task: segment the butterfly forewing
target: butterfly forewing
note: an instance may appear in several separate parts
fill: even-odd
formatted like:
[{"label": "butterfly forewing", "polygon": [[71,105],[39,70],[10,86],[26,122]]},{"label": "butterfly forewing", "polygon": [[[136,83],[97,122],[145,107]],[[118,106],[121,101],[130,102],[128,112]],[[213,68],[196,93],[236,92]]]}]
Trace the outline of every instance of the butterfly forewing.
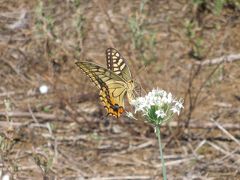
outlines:
[{"label": "butterfly forewing", "polygon": [[117,50],[113,48],[108,48],[106,51],[107,68],[112,71],[116,74],[123,78],[126,82],[130,81],[132,79],[131,74],[131,73],[128,66],[127,65],[125,60]]}]

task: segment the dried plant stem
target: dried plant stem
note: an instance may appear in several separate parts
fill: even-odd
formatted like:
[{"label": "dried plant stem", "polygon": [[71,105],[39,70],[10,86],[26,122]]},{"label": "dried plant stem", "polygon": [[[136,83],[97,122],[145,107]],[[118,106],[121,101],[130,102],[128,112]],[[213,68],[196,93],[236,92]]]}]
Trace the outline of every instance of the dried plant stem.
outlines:
[{"label": "dried plant stem", "polygon": [[160,130],[160,126],[157,126],[156,129],[157,139],[158,137],[159,148],[161,160],[162,166],[163,179],[166,180],[167,180],[166,169],[165,163],[163,155],[162,147],[161,140]]},{"label": "dried plant stem", "polygon": [[224,63],[224,62],[229,63],[236,61],[239,61],[240,59],[240,54],[229,54],[231,55],[224,56],[217,58],[206,60],[202,62],[198,62],[195,64],[199,64],[203,66],[209,65],[207,66],[214,65]]}]

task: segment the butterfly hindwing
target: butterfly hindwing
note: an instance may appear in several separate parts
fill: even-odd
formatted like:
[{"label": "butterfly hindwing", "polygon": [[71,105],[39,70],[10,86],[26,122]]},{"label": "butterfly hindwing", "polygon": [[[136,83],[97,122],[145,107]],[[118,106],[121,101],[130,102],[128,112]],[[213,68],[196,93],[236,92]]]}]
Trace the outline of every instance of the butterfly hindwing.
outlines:
[{"label": "butterfly hindwing", "polygon": [[117,50],[113,48],[108,48],[106,51],[107,68],[124,79],[126,81],[128,81],[132,79],[131,73],[128,66],[127,65],[125,60]]},{"label": "butterfly hindwing", "polygon": [[89,77],[100,90],[100,95],[99,93],[100,99],[107,110],[109,114],[118,117],[123,113],[124,109],[124,97],[126,93],[126,84],[124,80],[119,76],[113,72],[107,69],[93,63],[87,62],[77,62],[76,65]]},{"label": "butterfly hindwing", "polygon": [[[123,105],[124,105],[123,99],[123,95],[121,95],[116,98],[113,98],[115,97],[110,95],[112,92],[107,87],[103,87],[100,91],[100,93],[99,95],[102,102],[109,115],[112,115],[116,117],[119,117],[124,111]],[[122,93],[124,94],[125,91],[123,89]]]}]

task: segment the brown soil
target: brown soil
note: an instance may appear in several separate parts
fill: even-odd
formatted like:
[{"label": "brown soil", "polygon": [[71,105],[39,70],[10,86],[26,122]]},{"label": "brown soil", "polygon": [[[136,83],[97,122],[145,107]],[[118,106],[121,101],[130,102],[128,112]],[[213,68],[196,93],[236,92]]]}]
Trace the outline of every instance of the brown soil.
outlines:
[{"label": "brown soil", "polygon": [[[157,87],[170,91],[178,98],[185,98],[184,111],[168,125],[161,128],[168,179],[240,179],[240,107],[240,61],[203,66],[197,65],[212,59],[240,53],[240,12],[239,1],[232,1],[225,5],[220,13],[216,13],[214,1],[209,1],[201,5],[185,0],[173,1],[142,1],[112,0],[90,1],[70,0],[66,1],[48,0],[33,1],[27,0],[1,0],[0,5],[0,166],[0,175],[8,174],[14,179],[158,179],[162,179],[161,164],[157,141],[152,127],[139,116],[137,121],[130,119],[124,115],[118,119],[108,117],[98,98],[98,90],[74,63],[79,60],[89,60],[105,66],[105,50],[109,47],[116,47],[127,60],[136,82],[147,92]],[[41,94],[38,88],[46,84],[50,90],[45,94]],[[125,110],[133,111],[128,104]]]}]

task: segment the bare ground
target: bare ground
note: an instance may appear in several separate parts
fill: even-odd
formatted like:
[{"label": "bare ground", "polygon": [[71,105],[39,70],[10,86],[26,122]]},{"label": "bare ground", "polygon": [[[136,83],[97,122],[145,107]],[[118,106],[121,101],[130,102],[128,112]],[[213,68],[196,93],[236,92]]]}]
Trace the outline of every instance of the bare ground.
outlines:
[{"label": "bare ground", "polygon": [[[146,91],[157,87],[170,91],[177,97],[183,97],[185,101],[183,113],[169,124],[161,128],[168,179],[240,179],[240,69],[240,18],[239,1],[232,1],[224,6],[219,15],[213,1],[199,5],[188,0],[170,1],[133,1],[84,1],[72,0],[60,1],[0,0],[0,152],[0,172],[16,179],[162,179],[162,173],[157,141],[153,129],[140,116],[137,121],[124,116],[119,119],[105,116],[106,112],[98,100],[98,91],[73,63],[79,60],[90,60],[105,66],[105,49],[112,46],[118,49],[127,60],[137,83]],[[206,61],[222,57],[221,63],[200,65]],[[45,84],[50,88],[47,94],[41,94],[38,88]],[[231,62],[226,62],[230,55],[235,55]],[[132,111],[131,106],[126,106],[127,111]]]}]

